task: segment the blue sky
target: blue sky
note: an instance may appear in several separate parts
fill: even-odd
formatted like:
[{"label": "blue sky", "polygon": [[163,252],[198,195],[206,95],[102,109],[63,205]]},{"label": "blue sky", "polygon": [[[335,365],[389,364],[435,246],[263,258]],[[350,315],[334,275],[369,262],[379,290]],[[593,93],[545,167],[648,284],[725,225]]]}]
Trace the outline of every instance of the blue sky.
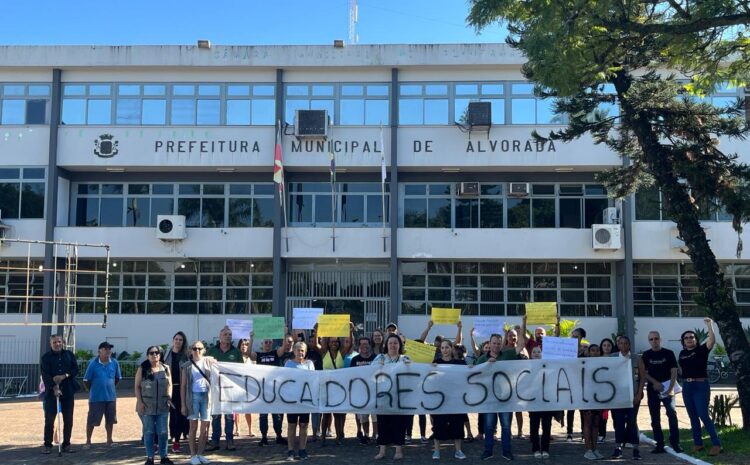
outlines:
[{"label": "blue sky", "polygon": [[[104,0],[10,0],[2,3],[3,18],[0,30],[0,45],[99,44],[195,44],[197,39],[209,39],[215,44],[237,45],[308,44],[330,44],[336,39],[348,39],[348,0]],[[359,0],[359,19],[356,29],[361,44],[376,43],[452,43],[503,42],[505,33],[497,26],[489,28],[479,35],[465,23],[469,5],[463,0]]]}]

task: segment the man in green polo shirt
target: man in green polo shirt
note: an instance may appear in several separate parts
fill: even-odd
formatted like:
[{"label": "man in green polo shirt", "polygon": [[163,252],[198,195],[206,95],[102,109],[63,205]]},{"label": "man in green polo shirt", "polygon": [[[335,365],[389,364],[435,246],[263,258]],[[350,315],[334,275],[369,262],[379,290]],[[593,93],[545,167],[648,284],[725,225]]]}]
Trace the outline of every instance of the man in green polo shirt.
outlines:
[{"label": "man in green polo shirt", "polygon": [[[225,362],[242,363],[243,360],[239,349],[232,345],[232,331],[228,326],[224,326],[219,333],[219,340],[217,344],[209,349],[207,355],[214,358],[220,362]],[[222,433],[221,428],[221,419],[222,415],[212,415],[212,437],[211,444],[206,449],[206,451],[215,451],[219,449],[220,438]],[[236,450],[233,439],[234,421],[232,414],[224,414],[224,422],[226,438],[226,450]]]}]

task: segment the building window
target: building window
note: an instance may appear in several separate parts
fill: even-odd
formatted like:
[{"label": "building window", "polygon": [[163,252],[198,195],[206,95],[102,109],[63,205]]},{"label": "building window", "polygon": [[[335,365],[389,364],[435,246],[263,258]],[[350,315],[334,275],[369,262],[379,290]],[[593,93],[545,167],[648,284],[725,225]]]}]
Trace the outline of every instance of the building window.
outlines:
[{"label": "building window", "polygon": [[[148,261],[123,261],[113,260],[110,268],[109,287],[109,313],[130,314],[270,314],[272,307],[272,267],[270,261],[196,261],[174,262]],[[105,295],[105,276],[98,273],[78,273],[78,297],[96,296],[100,298]],[[80,313],[103,313],[103,302],[81,299],[76,310]],[[79,262],[79,269],[104,271],[105,265],[104,261],[87,260]]]},{"label": "building window", "polygon": [[402,314],[429,314],[432,307],[443,307],[460,308],[462,315],[523,315],[525,302],[558,302],[561,316],[613,316],[613,268],[610,263],[507,262],[404,262],[401,266],[401,286]]},{"label": "building window", "polygon": [[485,101],[491,103],[492,124],[501,125],[505,123],[505,105],[504,90],[505,86],[501,83],[456,83],[454,86],[454,122],[466,123],[467,119],[468,105],[471,102],[476,102]]},{"label": "building window", "polygon": [[611,202],[603,186],[595,184],[550,184],[538,183],[530,184],[530,193],[520,197],[507,194],[504,183],[479,183],[479,193],[467,195],[460,192],[461,184],[403,184],[401,227],[458,228],[551,228],[559,227],[574,228],[588,228],[603,222],[603,211]]},{"label": "building window", "polygon": [[332,225],[335,210],[336,225],[343,227],[375,227],[383,225],[383,206],[385,206],[385,224],[389,225],[389,201],[390,197],[389,186],[385,185],[385,192],[383,196],[381,183],[336,183],[332,193],[331,183],[311,183],[288,183],[289,194],[288,211],[290,225],[298,226],[328,227]]},{"label": "building window", "polygon": [[220,228],[227,227],[271,227],[274,210],[273,195],[273,183],[244,183],[214,184],[188,183],[137,183],[115,184],[80,183],[75,186],[74,209],[71,213],[71,224],[76,226],[155,227],[158,215],[180,214],[186,216],[186,227]]},{"label": "building window", "polygon": [[389,125],[389,86],[385,84],[342,84],[340,87],[339,110],[338,114],[339,118],[338,124],[343,125]]},{"label": "building window", "polygon": [[335,104],[336,97],[334,84],[287,84],[285,87],[285,121],[289,124],[295,124],[295,118],[296,110],[327,110],[330,121],[335,123],[336,119]]},{"label": "building window", "polygon": [[275,125],[275,87],[270,84],[227,84],[226,93],[226,125]]},{"label": "building window", "polygon": [[[701,294],[697,277],[692,263],[635,263],[633,267],[634,281],[633,297],[635,312],[635,316],[646,317],[702,317],[706,315],[707,310],[696,303],[694,298]],[[738,311],[741,317],[750,317],[750,265],[737,263],[722,264],[722,270],[731,288]]]},{"label": "building window", "polygon": [[545,124],[565,124],[564,119],[553,113],[553,99],[549,98],[545,99],[539,98],[534,95],[534,85],[529,83],[510,83],[511,95],[511,124],[522,124],[526,125]]},{"label": "building window", "polygon": [[[4,296],[0,301],[0,313],[42,313],[43,282],[42,261],[28,261],[0,260],[0,293]],[[27,295],[33,296],[27,300]]]},{"label": "building window", "polygon": [[166,84],[137,84],[117,84],[117,96],[116,125],[165,125],[167,111]]},{"label": "building window", "polygon": [[[642,221],[652,220],[661,221],[672,221],[667,211],[668,201],[659,188],[653,187],[642,188],[635,195],[635,220]],[[720,222],[725,222],[732,221],[732,217],[716,199],[697,198],[695,205],[698,211],[699,219],[703,221]]]},{"label": "building window", "polygon": [[47,84],[0,84],[0,124],[5,125],[41,125],[48,124],[47,118],[50,94],[50,86]]},{"label": "building window", "polygon": [[399,125],[449,125],[449,95],[447,83],[404,83],[399,85]]},{"label": "building window", "polygon": [[46,168],[0,168],[0,213],[3,219],[44,219],[45,203],[45,191],[46,187],[45,176]]},{"label": "building window", "polygon": [[112,124],[113,105],[112,84],[63,84],[62,116],[61,121],[63,125],[108,125]]}]

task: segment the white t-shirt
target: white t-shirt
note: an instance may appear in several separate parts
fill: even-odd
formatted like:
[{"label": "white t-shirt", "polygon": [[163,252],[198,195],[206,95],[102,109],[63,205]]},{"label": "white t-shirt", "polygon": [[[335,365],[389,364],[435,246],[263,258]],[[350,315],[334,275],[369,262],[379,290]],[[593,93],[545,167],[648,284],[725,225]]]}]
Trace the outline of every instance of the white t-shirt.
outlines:
[{"label": "white t-shirt", "polygon": [[[209,383],[206,379],[201,373],[202,372],[207,376],[211,376],[206,366],[205,359],[200,360],[196,361],[191,366],[193,380],[192,387],[192,392],[207,392],[209,389]],[[201,370],[199,372],[198,367]]]}]

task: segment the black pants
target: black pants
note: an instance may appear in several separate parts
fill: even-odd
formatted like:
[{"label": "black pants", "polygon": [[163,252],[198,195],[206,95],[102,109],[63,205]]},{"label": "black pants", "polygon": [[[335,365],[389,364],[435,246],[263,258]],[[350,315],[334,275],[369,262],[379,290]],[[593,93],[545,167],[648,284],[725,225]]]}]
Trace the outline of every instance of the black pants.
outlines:
[{"label": "black pants", "polygon": [[[52,442],[57,412],[56,397],[50,393],[45,396],[44,409],[45,414],[44,435],[44,445],[47,447],[52,447]],[[72,394],[67,396],[61,396],[60,399],[63,422],[63,432],[62,447],[66,447],[70,445],[70,441],[73,424],[74,398]]]},{"label": "black pants", "polygon": [[177,389],[173,389],[172,398],[172,403],[175,408],[170,408],[169,423],[169,436],[174,440],[179,441],[183,438],[187,439],[189,432],[189,420],[182,414],[181,409],[182,403],[180,390],[178,385]]},{"label": "black pants", "polygon": [[[549,452],[549,448],[551,431],[551,422],[555,412],[547,411],[542,411],[540,412],[530,412],[530,437],[532,445],[532,452],[542,451]],[[539,436],[539,430],[540,424],[542,429],[541,442]]]},{"label": "black pants", "polygon": [[623,444],[628,443],[636,445],[639,444],[639,432],[637,422],[637,416],[638,408],[634,408],[630,408],[618,409],[614,409],[610,411],[613,418],[615,433],[615,437],[616,447],[621,447]]},{"label": "black pants", "polygon": [[[573,435],[574,424],[575,410],[568,410],[566,413],[566,430],[568,435]],[[579,416],[581,427],[581,434],[583,434],[583,413],[579,411]]]},{"label": "black pants", "polygon": [[[377,444],[380,446],[385,446],[389,445],[402,446],[404,445],[405,435],[407,428],[407,416],[403,415],[377,415],[378,421],[378,435]],[[412,417],[410,414],[408,417]]]},{"label": "black pants", "polygon": [[[418,415],[419,419],[420,436],[425,438],[426,434],[426,415]],[[407,427],[406,431],[408,436],[412,436],[413,427],[414,421],[414,416],[409,414],[407,422]]]}]

